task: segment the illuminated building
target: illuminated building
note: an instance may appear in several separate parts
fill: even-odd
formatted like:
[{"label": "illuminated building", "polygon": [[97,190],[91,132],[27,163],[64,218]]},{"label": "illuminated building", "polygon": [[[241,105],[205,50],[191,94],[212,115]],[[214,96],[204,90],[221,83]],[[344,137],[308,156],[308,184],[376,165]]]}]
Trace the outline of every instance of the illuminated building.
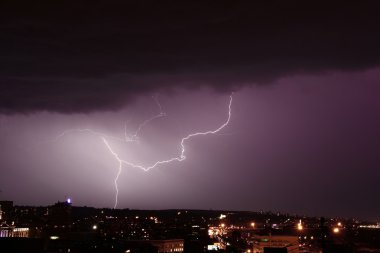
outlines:
[{"label": "illuminated building", "polygon": [[10,226],[4,223],[0,225],[0,237],[12,237],[12,232],[13,228]]},{"label": "illuminated building", "polygon": [[29,228],[21,228],[15,227],[17,228],[13,228],[13,237],[25,237],[23,238],[29,237]]},{"label": "illuminated building", "polygon": [[225,249],[224,245],[220,244],[222,243],[216,242],[212,244],[207,246],[207,250],[210,251],[214,251],[214,250],[216,251],[221,249]]},{"label": "illuminated building", "polygon": [[298,237],[296,236],[274,236],[268,235],[270,236],[255,236],[254,238],[253,253],[264,253],[269,251],[273,248],[278,250],[283,249],[283,252],[294,253],[299,253],[299,246]]},{"label": "illuminated building", "polygon": [[124,247],[126,248],[126,252],[144,252],[149,253],[147,252],[162,253],[183,253],[184,251],[184,240],[182,239],[170,239],[166,240],[137,240],[125,241]]},{"label": "illuminated building", "polygon": [[158,253],[167,253],[178,252],[180,253],[184,251],[184,240],[182,239],[174,239],[170,240],[153,240],[149,241],[150,244],[158,248]]},{"label": "illuminated building", "polygon": [[29,228],[20,228],[13,226],[7,225],[6,223],[2,223],[0,226],[0,237],[25,237],[23,238],[29,237]]},{"label": "illuminated building", "polygon": [[15,227],[13,222],[12,221],[12,225],[8,225],[6,221],[8,219],[10,219],[13,212],[13,201],[0,201],[0,222],[1,220],[0,227],[0,236],[1,238],[8,237],[29,237],[29,228],[23,228]]}]

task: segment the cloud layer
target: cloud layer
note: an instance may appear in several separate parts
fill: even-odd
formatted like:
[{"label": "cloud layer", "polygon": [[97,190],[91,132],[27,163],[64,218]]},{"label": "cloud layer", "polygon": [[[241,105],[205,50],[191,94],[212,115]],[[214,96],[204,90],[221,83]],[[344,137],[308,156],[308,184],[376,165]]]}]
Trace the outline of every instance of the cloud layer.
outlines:
[{"label": "cloud layer", "polygon": [[244,1],[193,1],[189,2],[149,1],[77,1],[72,3],[52,1],[4,3],[0,9],[1,22],[0,27],[0,113],[27,113],[46,110],[66,113],[87,112],[118,109],[131,101],[138,95],[183,88],[208,86],[220,91],[231,91],[243,85],[266,84],[280,77],[301,73],[312,73],[337,70],[350,71],[377,67],[380,63],[380,36],[377,31],[380,20],[378,3],[367,1],[352,3],[336,1],[332,3],[321,1],[308,2],[296,1],[274,1],[266,4]]}]

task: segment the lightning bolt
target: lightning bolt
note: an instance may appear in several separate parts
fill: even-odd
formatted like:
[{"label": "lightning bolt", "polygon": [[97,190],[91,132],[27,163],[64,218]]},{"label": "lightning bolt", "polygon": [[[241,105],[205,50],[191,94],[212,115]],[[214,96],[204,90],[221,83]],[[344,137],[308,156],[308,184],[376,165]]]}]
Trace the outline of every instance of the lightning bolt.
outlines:
[{"label": "lightning bolt", "polygon": [[[185,142],[197,136],[203,136],[211,134],[216,134],[219,132],[229,124],[231,117],[232,94],[231,93],[228,108],[228,116],[225,122],[216,129],[203,132],[192,133],[182,138],[180,143],[181,151],[179,155],[165,160],[160,160],[149,166],[144,166],[127,161],[120,158],[118,154],[114,151],[109,143],[106,138],[107,137],[102,136],[101,138],[112,156],[118,161],[118,172],[116,177],[114,181],[116,192],[114,208],[116,208],[118,204],[118,195],[119,191],[118,186],[118,179],[122,171],[123,165],[135,168],[140,169],[146,172],[156,167],[164,164],[168,164],[176,161],[181,162],[186,159],[185,153],[186,151],[185,146]],[[154,119],[163,116],[160,114],[153,117],[143,122],[139,127],[142,127]],[[140,128],[137,129],[136,133],[138,133]]]},{"label": "lightning bolt", "polygon": [[189,134],[181,139],[180,144],[180,150],[179,155],[165,160],[156,161],[156,162],[149,166],[145,166],[133,163],[126,160],[120,158],[119,154],[112,148],[108,140],[114,140],[126,143],[135,142],[139,143],[139,135],[145,126],[157,119],[166,116],[166,113],[163,112],[162,107],[158,100],[157,96],[153,96],[154,101],[159,109],[159,113],[143,121],[132,135],[128,135],[127,130],[127,124],[125,124],[124,139],[122,138],[116,137],[86,128],[82,129],[74,129],[66,130],[59,135],[51,141],[55,142],[67,135],[76,132],[86,132],[96,136],[100,138],[109,152],[115,159],[118,163],[117,172],[116,176],[114,180],[115,193],[115,197],[114,208],[116,208],[118,204],[118,194],[119,196],[118,180],[122,172],[123,165],[143,170],[143,171],[147,172],[152,169],[161,165],[168,164],[174,162],[183,162],[186,158],[186,154],[185,143],[191,139],[198,136],[203,136],[213,134],[219,134],[219,132],[229,124],[231,117],[232,93],[229,98],[228,111],[228,115],[226,120],[216,129],[203,132],[197,132]]},{"label": "lightning bolt", "polygon": [[125,126],[125,132],[126,142],[134,141],[138,141],[139,139],[138,135],[145,126],[154,120],[163,117],[167,116],[165,115],[167,114],[162,111],[162,107],[158,100],[157,96],[153,96],[152,98],[153,98],[156,104],[159,109],[159,114],[156,115],[142,122],[137,129],[134,134],[130,137],[129,138],[126,132],[126,130],[127,128]]},{"label": "lightning bolt", "polygon": [[148,124],[154,120],[166,116],[166,113],[162,111],[162,107],[158,100],[157,95],[156,96],[152,96],[152,97],[156,104],[159,109],[159,113],[146,120],[145,120],[139,125],[137,129],[133,135],[129,136],[127,132],[127,124],[125,124],[124,140],[123,138],[121,138],[105,134],[101,132],[95,131],[91,129],[87,128],[79,128],[66,130],[59,134],[52,140],[46,142],[56,142],[67,135],[77,132],[81,133],[86,132],[95,136],[100,137],[106,137],[109,139],[115,140],[121,142],[138,142],[139,138],[139,134],[147,124]]},{"label": "lightning bolt", "polygon": [[[152,96],[152,97],[156,104],[159,110],[159,113],[145,120],[140,124],[132,136],[128,135],[127,130],[127,122],[125,125],[124,135],[124,139],[105,134],[88,128],[69,129],[64,131],[53,139],[47,142],[56,142],[67,135],[77,132],[81,133],[86,132],[93,135],[101,138],[105,142],[107,147],[111,152],[117,160],[120,160],[115,152],[114,153],[105,138],[127,143],[132,142],[137,142],[138,144],[139,139],[139,135],[145,126],[157,119],[166,116],[166,112],[163,112],[162,107],[158,99],[158,95]],[[122,164],[121,162],[117,170],[117,174],[114,180],[115,192],[116,190],[115,197],[115,203],[114,208],[117,207],[119,191],[118,187],[118,183],[117,183],[122,171]]]}]

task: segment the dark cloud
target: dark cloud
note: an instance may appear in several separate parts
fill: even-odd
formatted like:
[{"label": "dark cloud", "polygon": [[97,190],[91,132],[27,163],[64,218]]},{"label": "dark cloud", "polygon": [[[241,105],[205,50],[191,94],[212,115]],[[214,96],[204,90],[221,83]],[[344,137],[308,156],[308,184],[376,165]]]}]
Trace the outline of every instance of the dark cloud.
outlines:
[{"label": "dark cloud", "polygon": [[250,1],[98,1],[18,1],[2,2],[0,9],[0,113],[30,112],[44,110],[63,112],[83,112],[116,109],[132,100],[136,95],[184,87],[196,87],[207,85],[218,90],[227,91],[248,83],[262,84],[283,76],[299,73],[339,70],[358,70],[378,66],[380,62],[380,37],[378,30],[380,8],[376,1],[349,2],[345,1],[272,1],[264,4]]}]

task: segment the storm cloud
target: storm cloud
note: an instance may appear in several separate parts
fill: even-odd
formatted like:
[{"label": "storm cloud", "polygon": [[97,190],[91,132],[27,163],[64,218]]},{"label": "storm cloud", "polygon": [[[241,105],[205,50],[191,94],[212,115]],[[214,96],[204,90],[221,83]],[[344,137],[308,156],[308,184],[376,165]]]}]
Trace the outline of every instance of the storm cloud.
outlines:
[{"label": "storm cloud", "polygon": [[123,107],[140,95],[171,91],[181,88],[194,88],[207,86],[219,92],[228,92],[247,85],[266,85],[279,78],[296,74],[361,70],[373,68],[380,65],[380,37],[378,30],[380,7],[375,1],[348,2],[344,1],[277,1],[262,3],[251,1],[100,1],[16,1],[2,2],[0,9],[0,112],[7,114],[52,111],[64,113],[75,113],[113,110]]}]

